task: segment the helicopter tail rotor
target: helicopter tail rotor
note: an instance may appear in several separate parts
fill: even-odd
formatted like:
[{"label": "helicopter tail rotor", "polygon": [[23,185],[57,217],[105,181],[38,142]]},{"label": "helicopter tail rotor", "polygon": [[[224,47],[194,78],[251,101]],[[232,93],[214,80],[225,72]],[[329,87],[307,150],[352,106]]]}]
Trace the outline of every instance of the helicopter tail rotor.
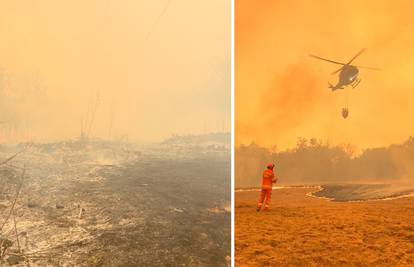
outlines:
[{"label": "helicopter tail rotor", "polygon": [[338,88],[335,87],[335,86],[328,82],[328,88],[329,88],[333,91],[337,90]]}]

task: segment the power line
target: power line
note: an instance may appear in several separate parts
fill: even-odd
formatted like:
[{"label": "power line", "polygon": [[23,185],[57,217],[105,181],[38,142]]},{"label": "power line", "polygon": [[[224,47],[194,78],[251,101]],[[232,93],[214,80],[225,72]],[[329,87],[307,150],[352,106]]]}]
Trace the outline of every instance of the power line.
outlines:
[{"label": "power line", "polygon": [[156,19],[153,24],[151,28],[148,32],[146,38],[147,41],[150,37],[152,33],[158,25],[160,23],[161,19],[168,9],[172,1],[173,0],[168,0],[162,11]]}]

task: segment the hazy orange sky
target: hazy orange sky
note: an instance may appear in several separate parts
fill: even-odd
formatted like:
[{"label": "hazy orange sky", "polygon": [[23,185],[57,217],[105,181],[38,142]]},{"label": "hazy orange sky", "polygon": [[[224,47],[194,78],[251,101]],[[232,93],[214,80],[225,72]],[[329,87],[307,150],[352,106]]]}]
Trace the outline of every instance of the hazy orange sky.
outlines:
[{"label": "hazy orange sky", "polygon": [[[414,22],[412,13],[414,2],[406,1],[273,1],[236,0],[235,59],[236,144],[247,144],[253,141],[262,145],[277,145],[280,149],[294,146],[298,137],[317,137],[332,144],[351,143],[361,148],[387,145],[403,141],[414,134],[413,116],[414,112]],[[328,81],[336,85],[338,77],[330,75],[338,66],[309,57],[309,53],[340,61],[347,61],[363,48],[367,50],[354,62],[356,64],[381,68],[380,72],[361,69],[360,74],[362,81],[357,88],[348,90],[349,117],[345,120],[341,117],[341,110],[346,102],[346,92],[342,89],[333,93],[327,87]]]},{"label": "hazy orange sky", "polygon": [[[205,1],[179,0],[138,1],[132,0],[82,0],[66,1],[44,0],[0,1],[0,90],[0,120],[2,129],[14,124],[19,136],[24,132],[36,140],[44,140],[75,137],[80,135],[81,119],[85,119],[88,108],[95,101],[98,90],[100,101],[90,135],[107,138],[110,134],[113,138],[128,135],[130,139],[154,141],[176,134],[199,133],[229,129],[230,99],[229,75],[230,59],[230,1],[215,0]],[[109,134],[110,119],[113,115],[113,130]]]}]

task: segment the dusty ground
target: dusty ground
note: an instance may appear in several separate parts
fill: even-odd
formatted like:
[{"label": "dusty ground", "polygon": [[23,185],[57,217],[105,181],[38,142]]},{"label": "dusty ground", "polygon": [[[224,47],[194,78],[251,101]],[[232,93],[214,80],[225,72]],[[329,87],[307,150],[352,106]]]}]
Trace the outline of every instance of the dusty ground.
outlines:
[{"label": "dusty ground", "polygon": [[[220,156],[214,157],[199,155],[178,158],[166,153],[147,155],[123,150],[88,148],[68,148],[68,145],[61,144],[54,148],[47,149],[35,147],[20,155],[12,161],[15,166],[1,165],[2,174],[0,188],[0,225],[8,213],[19,184],[22,165],[27,167],[21,194],[16,203],[16,218],[20,245],[31,266],[225,266],[229,265],[230,245],[229,180],[226,160]],[[0,265],[7,266],[12,263],[13,255],[19,254],[17,242],[12,220],[9,220],[0,234],[13,242]],[[20,261],[19,265],[26,266],[24,261]]]},{"label": "dusty ground", "polygon": [[236,251],[236,266],[414,266],[414,198],[404,198],[392,200],[347,203],[333,202],[305,195],[314,189],[290,188],[273,191],[271,211],[264,213],[256,213],[255,207],[259,192],[236,192],[235,236]]}]

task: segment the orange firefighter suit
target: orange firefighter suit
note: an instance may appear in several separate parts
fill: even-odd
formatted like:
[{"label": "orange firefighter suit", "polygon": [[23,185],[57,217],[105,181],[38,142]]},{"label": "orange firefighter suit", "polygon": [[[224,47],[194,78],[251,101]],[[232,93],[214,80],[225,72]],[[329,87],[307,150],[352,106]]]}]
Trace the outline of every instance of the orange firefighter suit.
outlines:
[{"label": "orange firefighter suit", "polygon": [[262,208],[263,202],[265,206],[265,210],[268,210],[271,198],[272,190],[272,184],[276,182],[277,180],[274,175],[273,168],[271,170],[269,167],[263,172],[262,185],[261,192],[258,203],[257,208],[258,211]]}]

